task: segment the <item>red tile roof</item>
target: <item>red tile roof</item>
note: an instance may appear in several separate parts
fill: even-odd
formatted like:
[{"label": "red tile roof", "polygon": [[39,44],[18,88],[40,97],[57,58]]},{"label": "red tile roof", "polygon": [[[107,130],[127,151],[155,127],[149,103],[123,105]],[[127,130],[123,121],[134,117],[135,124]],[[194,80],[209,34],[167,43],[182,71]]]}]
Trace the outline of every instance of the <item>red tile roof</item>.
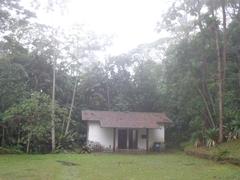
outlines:
[{"label": "red tile roof", "polygon": [[165,113],[155,113],[135,112],[127,112],[107,111],[97,111],[85,110],[83,111],[82,112],[82,120],[87,121],[99,121],[102,128],[103,127],[107,127],[128,128],[159,128],[159,125],[171,123],[173,122],[167,117]]}]

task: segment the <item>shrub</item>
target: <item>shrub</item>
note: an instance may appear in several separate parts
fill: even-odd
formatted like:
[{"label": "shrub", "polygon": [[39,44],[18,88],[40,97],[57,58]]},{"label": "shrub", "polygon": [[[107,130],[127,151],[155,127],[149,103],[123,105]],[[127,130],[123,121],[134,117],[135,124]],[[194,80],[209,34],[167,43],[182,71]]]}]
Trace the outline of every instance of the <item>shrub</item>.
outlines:
[{"label": "shrub", "polygon": [[207,147],[214,147],[216,144],[218,136],[218,130],[217,128],[214,128],[206,130],[205,134],[206,144]]},{"label": "shrub", "polygon": [[78,151],[77,149],[77,153],[83,154],[90,153],[91,153],[91,149],[86,145],[82,146]]},{"label": "shrub", "polygon": [[204,135],[202,131],[197,131],[193,133],[192,136],[191,140],[194,144],[195,147],[198,147],[203,145],[204,143]]},{"label": "shrub", "polygon": [[8,148],[0,147],[0,154],[22,154],[23,152],[16,148],[12,147]]},{"label": "shrub", "polygon": [[104,147],[98,142],[90,141],[88,141],[86,146],[85,149],[86,151],[93,152],[100,152],[104,151]]},{"label": "shrub", "polygon": [[75,144],[75,139],[76,133],[69,132],[67,135],[60,135],[58,139],[59,143],[57,144],[59,144],[57,148],[60,149],[68,150],[72,150],[78,146],[76,142]]},{"label": "shrub", "polygon": [[230,153],[228,150],[224,149],[225,150],[219,150],[216,155],[216,160],[221,160],[225,157]]},{"label": "shrub", "polygon": [[228,141],[235,139],[236,139],[240,138],[240,120],[234,120],[230,123],[230,127],[229,130],[230,128],[228,135],[227,133],[227,137],[226,137]]},{"label": "shrub", "polygon": [[183,150],[188,147],[191,147],[192,146],[192,142],[186,141],[188,142],[184,142],[180,143],[180,149]]}]

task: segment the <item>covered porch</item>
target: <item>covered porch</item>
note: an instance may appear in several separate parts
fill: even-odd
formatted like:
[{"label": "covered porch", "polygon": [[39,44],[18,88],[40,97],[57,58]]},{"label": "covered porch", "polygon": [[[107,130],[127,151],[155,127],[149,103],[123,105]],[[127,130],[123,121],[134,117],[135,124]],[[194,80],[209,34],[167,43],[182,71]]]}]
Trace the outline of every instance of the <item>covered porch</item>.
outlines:
[{"label": "covered porch", "polygon": [[113,128],[113,152],[118,151],[146,151],[144,150],[148,151],[150,147],[149,146],[149,129],[147,128],[143,129],[137,128]]}]

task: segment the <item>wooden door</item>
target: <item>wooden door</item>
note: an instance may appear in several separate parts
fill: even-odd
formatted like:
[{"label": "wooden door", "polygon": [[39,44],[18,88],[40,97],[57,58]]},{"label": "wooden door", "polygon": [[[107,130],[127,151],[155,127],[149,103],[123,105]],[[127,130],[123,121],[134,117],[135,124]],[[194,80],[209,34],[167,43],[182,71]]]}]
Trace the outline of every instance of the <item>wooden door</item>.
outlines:
[{"label": "wooden door", "polygon": [[119,129],[118,132],[118,149],[127,149],[127,129]]}]

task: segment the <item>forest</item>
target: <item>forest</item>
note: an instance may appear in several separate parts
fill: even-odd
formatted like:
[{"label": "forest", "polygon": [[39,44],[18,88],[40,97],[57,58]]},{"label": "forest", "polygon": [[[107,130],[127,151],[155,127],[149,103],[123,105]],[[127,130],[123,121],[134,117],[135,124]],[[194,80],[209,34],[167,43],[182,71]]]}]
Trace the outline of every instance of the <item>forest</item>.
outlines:
[{"label": "forest", "polygon": [[[28,153],[46,153],[64,150],[69,150],[80,147],[86,143],[86,124],[81,121],[81,110],[89,109],[94,110],[131,111],[142,112],[165,112],[174,123],[166,129],[166,137],[167,147],[178,147],[180,143],[190,141],[197,146],[210,146],[227,141],[240,138],[240,0],[175,0],[156,25],[156,29],[160,34],[163,30],[169,35],[150,43],[143,44],[125,53],[115,56],[102,54],[111,44],[111,35],[102,34],[91,30],[82,25],[77,25],[66,31],[39,23],[36,14],[22,5],[20,0],[0,0],[0,132],[0,143],[1,147],[11,148]],[[49,9],[60,5],[52,2]]]}]

